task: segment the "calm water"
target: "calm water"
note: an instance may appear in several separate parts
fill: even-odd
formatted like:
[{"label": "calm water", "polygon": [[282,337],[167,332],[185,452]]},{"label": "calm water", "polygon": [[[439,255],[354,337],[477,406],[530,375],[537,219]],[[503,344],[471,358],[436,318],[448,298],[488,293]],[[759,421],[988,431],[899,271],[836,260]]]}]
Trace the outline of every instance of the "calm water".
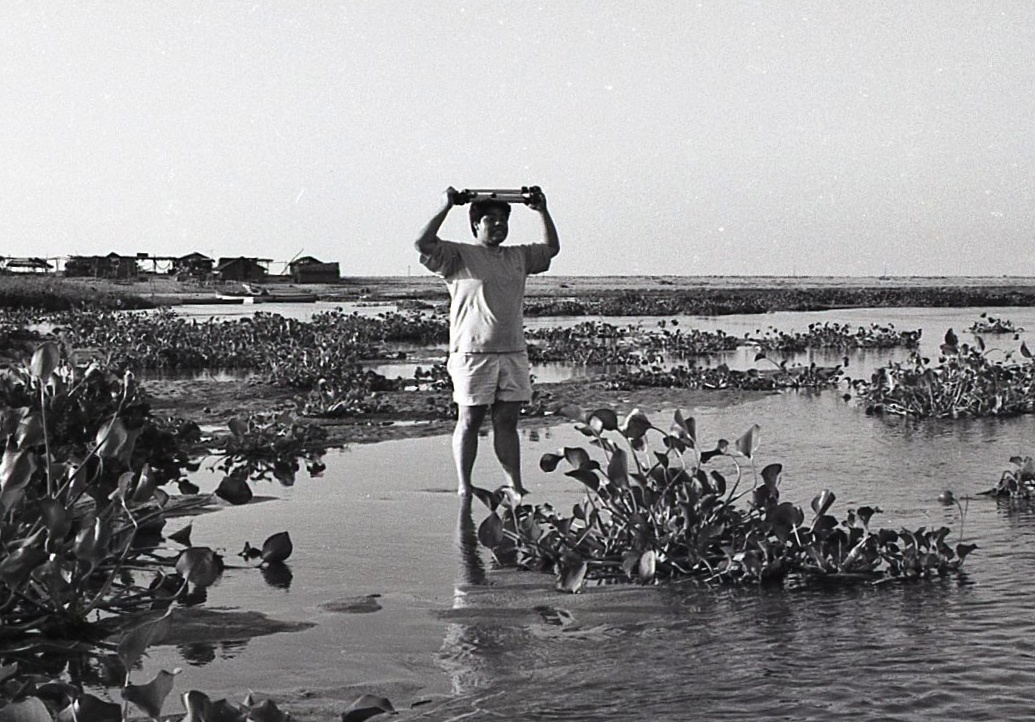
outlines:
[{"label": "calm water", "polygon": [[[1002,507],[984,497],[968,501],[961,537],[980,546],[968,559],[966,580],[821,592],[701,588],[694,585],[597,587],[575,596],[556,593],[547,575],[495,571],[470,538],[486,512],[477,504],[468,512],[456,501],[448,438],[436,437],[350,448],[329,456],[326,474],[285,487],[260,483],[256,492],[273,500],[195,518],[193,542],[223,548],[231,560],[247,540],[256,545],[272,533],[289,529],[295,544],[290,579],[266,579],[257,568],[231,569],[209,593],[208,607],[262,611],[274,619],[311,622],[312,628],[233,643],[156,648],[148,665],[183,668],[176,690],[194,687],[239,698],[249,689],[272,696],[302,719],[335,719],[353,697],[369,692],[389,696],[407,719],[642,720],[783,719],[1030,719],[1035,713],[1035,576],[1035,511]],[[965,497],[993,486],[1013,455],[1035,454],[1035,418],[916,423],[868,417],[836,393],[788,393],[724,409],[682,409],[697,418],[704,444],[737,437],[755,422],[763,428],[758,464],[783,463],[782,496],[805,507],[825,487],[837,493],[836,513],[861,504],[879,505],[878,526],[951,526],[960,539],[960,511],[936,500],[945,488]],[[538,456],[563,446],[584,445],[584,438],[565,425],[524,434],[525,473],[535,501],[563,508],[579,498],[580,484],[538,469]],[[828,313],[830,320],[893,323],[902,330],[924,327],[924,342],[936,346],[946,328],[970,325],[980,311],[908,310]],[[483,486],[494,486],[501,480],[486,437],[475,473]],[[818,314],[769,314],[764,321],[787,331],[807,326]],[[1009,309],[992,312],[1035,330],[1035,312]],[[724,317],[713,322],[728,332],[756,320]],[[667,427],[672,410],[646,409],[652,419]],[[318,699],[340,699],[332,716]]]}]

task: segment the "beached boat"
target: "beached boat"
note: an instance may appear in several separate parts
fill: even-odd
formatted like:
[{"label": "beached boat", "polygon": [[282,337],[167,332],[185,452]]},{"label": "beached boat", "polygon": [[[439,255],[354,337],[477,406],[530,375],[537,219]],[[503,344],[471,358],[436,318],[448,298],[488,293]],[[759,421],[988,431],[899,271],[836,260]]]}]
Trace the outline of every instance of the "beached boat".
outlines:
[{"label": "beached boat", "polygon": [[245,304],[268,303],[312,303],[319,299],[316,295],[305,291],[289,290],[272,290],[251,284],[242,284],[242,291],[225,291],[217,294],[217,298],[228,301],[235,300]]}]

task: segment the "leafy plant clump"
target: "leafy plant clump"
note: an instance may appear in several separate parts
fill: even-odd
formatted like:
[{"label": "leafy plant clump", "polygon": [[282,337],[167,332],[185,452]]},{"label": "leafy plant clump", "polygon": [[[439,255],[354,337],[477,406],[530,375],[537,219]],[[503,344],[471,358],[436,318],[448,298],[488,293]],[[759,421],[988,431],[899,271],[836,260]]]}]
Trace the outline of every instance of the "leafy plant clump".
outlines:
[{"label": "leafy plant clump", "polygon": [[979,494],[1012,501],[1029,502],[1035,499],[1035,460],[1029,456],[1014,456],[1010,458],[1012,468],[1003,471],[1000,478],[995,487]]},{"label": "leafy plant clump", "polygon": [[[843,376],[843,367],[839,365],[831,367],[819,366],[813,362],[807,366],[772,361],[772,368],[755,368],[742,371],[730,368],[726,363],[711,367],[677,365],[668,369],[657,365],[614,373],[603,382],[609,388],[626,390],[641,387],[698,389],[713,390],[735,389],[764,391],[831,388],[838,386]],[[756,361],[768,360],[761,351],[756,357]]]},{"label": "leafy plant clump", "polygon": [[604,458],[598,461],[583,447],[566,448],[543,456],[539,466],[549,473],[565,465],[565,475],[583,484],[587,495],[566,515],[545,504],[531,506],[503,490],[493,493],[477,488],[475,493],[491,511],[478,529],[479,538],[500,564],[556,573],[559,589],[578,593],[588,580],[633,580],[642,583],[676,579],[735,584],[790,584],[899,581],[941,577],[958,573],[974,545],[948,543],[950,529],[871,529],[870,522],[879,509],[867,506],[851,509],[840,519],[829,513],[836,495],[825,489],[812,500],[810,513],[780,498],[781,464],[770,464],[758,471],[754,462],[761,434],[757,424],[732,444],[722,439],[711,450],[702,449],[694,420],[677,413],[668,432],[657,428],[637,409],[620,425],[615,412],[603,408],[589,413],[573,410],[582,419],[577,427]]},{"label": "leafy plant clump", "polygon": [[860,396],[867,413],[897,415],[919,418],[945,418],[1003,416],[1032,413],[1035,409],[1035,364],[1032,353],[1022,341],[1019,351],[1022,361],[1013,361],[1013,353],[987,347],[979,335],[974,344],[961,343],[951,328],[945,335],[937,365],[914,351],[906,363],[895,363],[877,370],[869,380],[853,380],[851,384]]},{"label": "leafy plant clump", "polygon": [[980,320],[974,322],[968,329],[971,333],[1000,334],[1017,334],[1025,329],[1016,326],[1010,319],[1002,319],[991,316],[986,312],[980,313]]},{"label": "leafy plant clump", "polygon": [[787,333],[771,327],[764,332],[760,330],[753,336],[749,334],[744,336],[749,342],[763,349],[785,351],[803,351],[811,348],[848,350],[853,349],[890,348],[900,347],[915,348],[919,343],[922,331],[897,331],[893,324],[881,325],[874,323],[868,327],[860,326],[854,329],[850,325],[827,322],[821,323],[810,323],[806,332]]},{"label": "leafy plant clump", "polygon": [[[200,493],[184,474],[199,468],[196,457],[215,454],[219,467],[240,484],[272,475],[289,484],[302,458],[312,474],[319,472],[320,431],[279,415],[234,420],[222,450],[200,447],[200,430],[192,423],[154,418],[130,373],[116,374],[94,365],[84,368],[72,365],[53,342],[38,347],[27,364],[0,369],[0,437],[4,445],[0,466],[0,661],[0,688],[20,684],[28,670],[51,666],[55,659],[84,669],[88,659],[119,665],[109,654],[111,630],[140,615],[204,601],[205,591],[224,571],[223,557],[211,548],[190,542],[190,524],[168,535],[164,527],[173,517],[211,506],[214,495]],[[267,539],[260,551],[264,564],[281,563],[291,552],[290,536],[285,531]],[[238,495],[231,503],[246,503]]]}]

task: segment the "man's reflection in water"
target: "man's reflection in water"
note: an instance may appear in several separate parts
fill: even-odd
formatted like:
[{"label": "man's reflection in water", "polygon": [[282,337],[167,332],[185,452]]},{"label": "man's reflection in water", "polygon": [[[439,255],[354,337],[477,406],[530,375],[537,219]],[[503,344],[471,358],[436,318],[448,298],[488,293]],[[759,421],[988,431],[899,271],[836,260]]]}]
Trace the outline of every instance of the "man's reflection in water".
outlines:
[{"label": "man's reflection in water", "polygon": [[[486,581],[486,567],[479,551],[479,543],[472,511],[472,496],[460,497],[455,534],[455,543],[459,562],[452,607],[454,611],[467,607],[467,591],[470,587],[484,585]],[[478,636],[476,626],[463,621],[461,616],[447,626],[441,654],[442,664],[451,679],[453,693],[458,695],[472,690],[482,683],[482,675],[475,670]]]},{"label": "man's reflection in water", "polygon": [[479,551],[479,542],[473,516],[471,496],[460,497],[455,539],[456,548],[459,553],[459,568],[454,598],[462,598],[459,604],[454,601],[454,608],[465,606],[462,600],[464,594],[463,587],[484,585],[486,581],[486,571],[484,562]]}]

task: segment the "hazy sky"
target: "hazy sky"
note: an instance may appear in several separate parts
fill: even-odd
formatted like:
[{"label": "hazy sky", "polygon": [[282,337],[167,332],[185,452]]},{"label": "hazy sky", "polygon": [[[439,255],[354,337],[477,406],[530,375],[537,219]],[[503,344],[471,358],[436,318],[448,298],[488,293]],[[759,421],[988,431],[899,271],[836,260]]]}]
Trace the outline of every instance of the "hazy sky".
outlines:
[{"label": "hazy sky", "polygon": [[[340,262],[343,275],[423,274],[411,242],[447,187],[544,187],[563,247],[552,271],[559,274],[1035,275],[1035,3],[934,0],[923,2],[723,2],[352,0],[344,3],[306,2],[2,0],[0,15],[0,256],[125,253],[251,255],[286,261],[300,253]],[[515,207],[510,242],[537,241],[540,227],[534,212]],[[442,228],[447,238],[470,239],[462,208]]]}]

